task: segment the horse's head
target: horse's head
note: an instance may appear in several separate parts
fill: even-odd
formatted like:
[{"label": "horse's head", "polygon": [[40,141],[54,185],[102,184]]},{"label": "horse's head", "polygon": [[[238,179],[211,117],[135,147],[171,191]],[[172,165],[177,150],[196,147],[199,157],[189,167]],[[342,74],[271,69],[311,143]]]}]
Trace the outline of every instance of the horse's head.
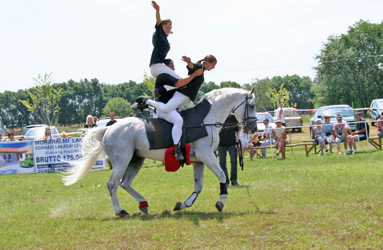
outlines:
[{"label": "horse's head", "polygon": [[253,87],[250,92],[246,93],[244,97],[244,99],[238,106],[234,108],[233,112],[237,117],[241,117],[244,130],[247,131],[251,130],[251,133],[255,133],[257,130],[257,120],[258,120],[255,115],[255,102],[253,93],[255,88],[256,87]]}]

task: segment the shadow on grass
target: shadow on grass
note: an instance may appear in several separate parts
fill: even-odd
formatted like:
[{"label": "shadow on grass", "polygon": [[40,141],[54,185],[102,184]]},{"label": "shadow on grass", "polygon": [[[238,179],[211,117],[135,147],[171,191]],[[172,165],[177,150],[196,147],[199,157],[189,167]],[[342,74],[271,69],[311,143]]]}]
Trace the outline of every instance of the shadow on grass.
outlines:
[{"label": "shadow on grass", "polygon": [[[178,219],[186,219],[190,221],[194,224],[198,226],[200,221],[217,220],[218,222],[222,222],[226,219],[235,217],[239,217],[248,214],[275,214],[275,212],[270,210],[268,211],[257,211],[259,210],[253,211],[236,213],[230,212],[200,212],[192,211],[194,212],[187,211],[183,211],[173,212],[168,210],[164,210],[161,214],[156,214],[152,215],[148,214],[136,213],[136,214],[121,218],[111,218],[115,220],[125,219],[123,220],[139,219],[144,221],[157,220],[161,220],[167,218],[180,220]],[[111,220],[109,219],[103,219],[106,220]]]}]

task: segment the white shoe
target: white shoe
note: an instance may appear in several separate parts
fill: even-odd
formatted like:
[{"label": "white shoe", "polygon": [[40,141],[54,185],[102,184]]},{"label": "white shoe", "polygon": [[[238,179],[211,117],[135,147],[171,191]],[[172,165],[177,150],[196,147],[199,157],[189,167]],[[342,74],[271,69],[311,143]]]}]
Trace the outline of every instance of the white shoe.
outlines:
[{"label": "white shoe", "polygon": [[352,154],[356,154],[358,152],[356,150],[352,152]]},{"label": "white shoe", "polygon": [[322,152],[321,154],[318,154],[318,156],[323,156]]}]

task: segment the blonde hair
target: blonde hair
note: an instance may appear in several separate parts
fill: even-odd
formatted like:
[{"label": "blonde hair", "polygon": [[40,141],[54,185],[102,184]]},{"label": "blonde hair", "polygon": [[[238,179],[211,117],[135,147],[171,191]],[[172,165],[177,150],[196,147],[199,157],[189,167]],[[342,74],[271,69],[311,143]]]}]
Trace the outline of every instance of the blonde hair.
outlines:
[{"label": "blonde hair", "polygon": [[[162,18],[161,21],[160,25],[165,25],[169,23],[170,22],[172,22],[170,18]],[[157,26],[157,22],[155,26],[154,28],[158,27]]]},{"label": "blonde hair", "polygon": [[[86,119],[86,125],[93,125],[94,124],[93,117],[90,115],[88,115]],[[89,118],[93,118],[91,119],[92,123],[90,124],[88,124],[88,123]]]},{"label": "blonde hair", "polygon": [[205,57],[205,58],[198,61],[196,62],[200,64],[201,62],[205,63],[203,62],[217,63],[217,59],[212,55],[210,54],[206,56]]}]

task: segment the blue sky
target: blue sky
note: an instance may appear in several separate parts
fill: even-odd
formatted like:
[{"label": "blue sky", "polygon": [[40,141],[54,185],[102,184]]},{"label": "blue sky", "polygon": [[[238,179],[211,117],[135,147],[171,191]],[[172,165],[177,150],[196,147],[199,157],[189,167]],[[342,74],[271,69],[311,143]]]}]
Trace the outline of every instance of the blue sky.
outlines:
[{"label": "blue sky", "polygon": [[[215,69],[205,74],[205,81],[213,81],[218,84],[222,81],[235,81],[241,84],[250,82],[256,78],[291,75],[309,76],[313,78],[316,72],[311,68],[317,65],[314,56],[319,53],[322,45],[330,35],[338,35],[347,32],[348,27],[361,19],[375,23],[382,22],[383,1],[367,0],[363,1],[341,0],[278,0],[270,1],[248,0],[195,0],[191,1],[177,0],[158,0],[162,17],[170,17],[173,21],[173,34],[168,37],[172,47],[167,57],[174,59],[177,74],[186,76],[185,63],[180,60],[182,55],[190,56],[194,62],[208,54],[213,54],[219,60]],[[54,82],[65,82],[71,79],[75,80],[96,78],[102,83],[115,84],[131,80],[142,82],[145,71],[149,73],[149,61],[152,49],[151,40],[155,22],[155,12],[149,0],[3,0],[0,12],[0,91],[24,89],[35,86],[31,78],[41,74],[52,72]]]}]

